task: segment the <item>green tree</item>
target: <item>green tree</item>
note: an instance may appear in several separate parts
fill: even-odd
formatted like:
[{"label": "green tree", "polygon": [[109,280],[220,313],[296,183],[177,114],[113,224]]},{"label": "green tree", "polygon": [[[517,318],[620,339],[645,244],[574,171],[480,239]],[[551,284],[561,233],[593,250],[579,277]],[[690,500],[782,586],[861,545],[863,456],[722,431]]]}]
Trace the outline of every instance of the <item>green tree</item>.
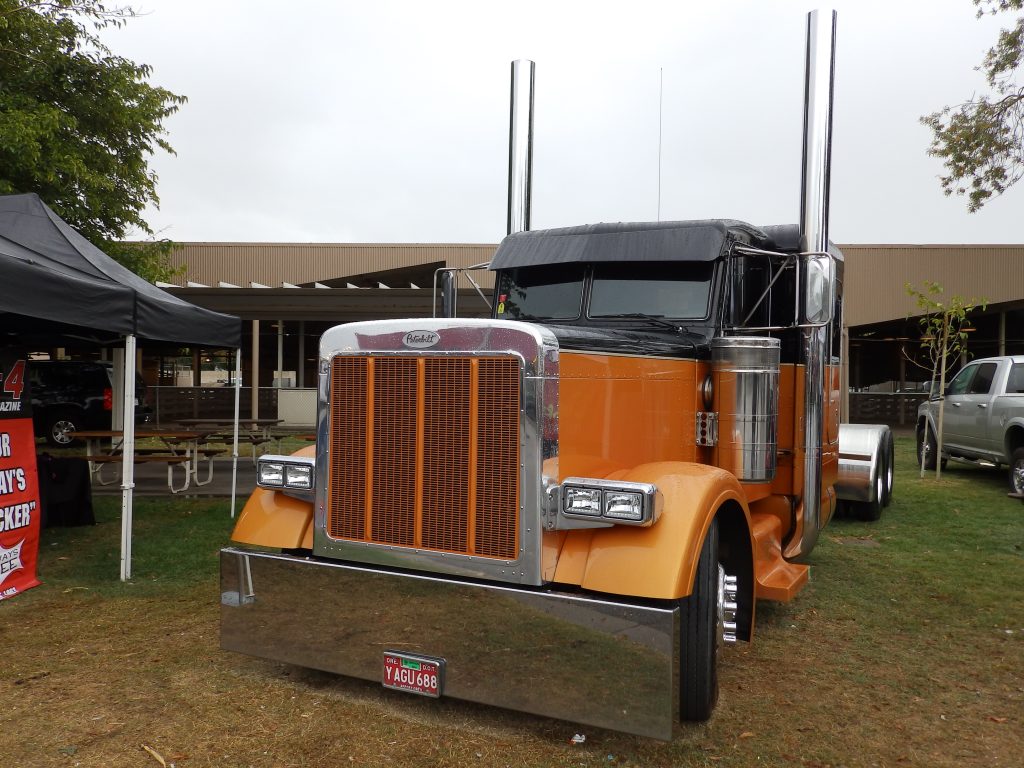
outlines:
[{"label": "green tree", "polygon": [[[928,362],[924,366],[914,358],[909,358],[913,363],[930,371],[933,396],[937,388],[939,402],[936,429],[936,452],[935,459],[936,479],[941,478],[944,410],[944,395],[947,375],[959,362],[961,355],[965,353],[968,339],[967,326],[967,315],[977,307],[985,309],[985,302],[974,299],[967,300],[960,296],[955,296],[947,301],[942,301],[943,288],[937,282],[925,281],[923,290],[916,290],[909,283],[905,284],[906,293],[913,298],[920,312],[921,347]],[[921,447],[929,444],[929,421],[925,419],[924,432],[920,439],[918,456],[922,478],[926,468],[926,453]]]},{"label": "green tree", "polygon": [[[1000,194],[1024,176],[1024,86],[1018,84],[1014,77],[1024,57],[1024,14],[1020,14],[1012,28],[1001,30],[995,45],[989,49],[979,69],[984,73],[992,94],[974,97],[954,107],[947,107],[920,120],[932,130],[934,136],[928,153],[943,160],[947,173],[939,178],[945,195],[968,195],[968,211],[976,212],[994,195]],[[973,0],[979,17],[1024,10],[1024,0]]]},{"label": "green tree", "polygon": [[[187,99],[149,84],[150,68],[113,54],[96,36],[103,27],[122,25],[135,14],[130,8],[110,8],[101,0],[0,0],[0,194],[34,192],[89,240],[147,280],[165,279],[174,273],[167,258],[172,244],[156,240],[142,213],[147,203],[159,204],[156,175],[149,167],[149,159],[158,148],[173,153],[162,122]],[[147,243],[123,243],[125,236],[140,231],[151,237]]]}]

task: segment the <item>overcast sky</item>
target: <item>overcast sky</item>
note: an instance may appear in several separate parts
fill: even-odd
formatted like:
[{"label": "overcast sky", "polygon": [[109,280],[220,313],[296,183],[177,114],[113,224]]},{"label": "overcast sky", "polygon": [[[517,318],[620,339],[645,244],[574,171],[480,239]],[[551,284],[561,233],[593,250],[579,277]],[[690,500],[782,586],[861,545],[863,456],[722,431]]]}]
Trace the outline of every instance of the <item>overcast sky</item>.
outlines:
[{"label": "overcast sky", "polygon": [[[354,242],[497,242],[505,235],[510,62],[523,57],[536,61],[533,228],[658,219],[659,70],[663,73],[661,219],[737,218],[756,224],[794,222],[798,217],[805,13],[816,6],[793,1],[558,2],[450,2],[201,0],[135,0],[140,17],[103,36],[114,52],[153,67],[151,82],[190,99],[165,125],[177,154],[154,156],[161,206],[147,217],[160,236],[183,241]],[[1009,18],[976,20],[971,0],[838,0],[836,95],[833,146],[831,238],[840,243],[1024,243],[1024,183],[970,215],[962,197],[944,197],[937,180],[942,164],[926,155],[930,134],[917,118],[984,89],[983,77],[974,69]]]}]

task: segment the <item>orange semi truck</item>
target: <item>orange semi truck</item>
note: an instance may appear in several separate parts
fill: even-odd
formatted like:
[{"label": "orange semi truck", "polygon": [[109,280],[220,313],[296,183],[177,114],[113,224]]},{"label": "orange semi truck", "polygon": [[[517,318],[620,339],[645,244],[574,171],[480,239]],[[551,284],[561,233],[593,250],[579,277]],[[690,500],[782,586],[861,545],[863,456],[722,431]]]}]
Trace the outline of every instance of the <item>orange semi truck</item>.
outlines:
[{"label": "orange semi truck", "polygon": [[529,231],[529,138],[517,137],[517,76],[514,68],[510,231],[491,261],[495,282],[491,319],[440,318],[353,323],[332,328],[320,340],[316,446],[291,456],[261,456],[258,482],[221,557],[223,648],[379,682],[390,688],[431,696],[449,696],[668,740],[676,720],[706,720],[716,704],[718,651],[723,644],[753,638],[756,600],[792,600],[808,580],[805,558],[842,497],[862,516],[876,519],[892,491],[892,439],[887,427],[839,424],[843,256],[826,240],[834,15],[808,18],[803,200],[799,226],[757,227],[731,220],[611,224]]}]

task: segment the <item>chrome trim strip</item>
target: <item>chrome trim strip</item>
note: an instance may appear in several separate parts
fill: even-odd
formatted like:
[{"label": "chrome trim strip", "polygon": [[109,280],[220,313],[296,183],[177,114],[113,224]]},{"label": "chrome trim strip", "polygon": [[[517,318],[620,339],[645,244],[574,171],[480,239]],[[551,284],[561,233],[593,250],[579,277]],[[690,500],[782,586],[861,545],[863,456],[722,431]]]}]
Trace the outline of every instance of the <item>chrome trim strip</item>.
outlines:
[{"label": "chrome trim strip", "polygon": [[[317,429],[317,491],[314,522],[314,553],[318,556],[537,586],[553,579],[555,563],[553,557],[546,558],[542,541],[543,512],[549,503],[547,471],[553,479],[558,477],[559,347],[554,335],[544,327],[508,320],[436,318],[353,323],[332,328],[321,337]],[[329,459],[327,448],[329,443],[330,361],[337,355],[383,356],[508,355],[518,357],[521,365],[520,444],[520,500],[519,555],[514,561],[399,546],[332,539],[326,532]],[[434,345],[425,349],[408,349],[402,344],[407,331],[431,331],[440,337]]]},{"label": "chrome trim strip", "polygon": [[420,575],[399,574],[380,569],[229,548],[221,551],[221,647],[226,650],[380,682],[383,648],[443,658],[446,663],[445,696],[666,740],[671,739],[678,706],[679,608],[627,604],[546,590],[529,590]]}]

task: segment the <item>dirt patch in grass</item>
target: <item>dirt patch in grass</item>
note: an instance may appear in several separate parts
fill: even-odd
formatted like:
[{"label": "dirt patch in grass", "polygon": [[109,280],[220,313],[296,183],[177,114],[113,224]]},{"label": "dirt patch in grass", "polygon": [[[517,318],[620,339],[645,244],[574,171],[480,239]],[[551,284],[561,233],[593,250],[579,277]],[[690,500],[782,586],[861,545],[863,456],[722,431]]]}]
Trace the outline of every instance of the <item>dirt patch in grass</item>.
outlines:
[{"label": "dirt patch in grass", "polygon": [[[0,606],[0,756],[16,766],[160,766],[158,757],[177,766],[627,766],[1017,766],[1024,727],[1024,504],[1005,498],[1003,473],[951,464],[940,485],[916,479],[909,442],[900,441],[896,499],[877,524],[835,520],[812,556],[812,583],[790,604],[759,603],[756,642],[725,650],[721,669],[722,699],[709,724],[679,727],[671,744],[450,700],[432,701],[383,690],[380,686],[223,652],[218,648],[219,616],[216,553],[230,528],[224,503],[140,501],[136,510],[136,578],[127,586],[117,582],[118,507],[101,503],[96,528],[44,532],[41,587]],[[568,743],[576,732],[587,736],[580,746]]]}]

